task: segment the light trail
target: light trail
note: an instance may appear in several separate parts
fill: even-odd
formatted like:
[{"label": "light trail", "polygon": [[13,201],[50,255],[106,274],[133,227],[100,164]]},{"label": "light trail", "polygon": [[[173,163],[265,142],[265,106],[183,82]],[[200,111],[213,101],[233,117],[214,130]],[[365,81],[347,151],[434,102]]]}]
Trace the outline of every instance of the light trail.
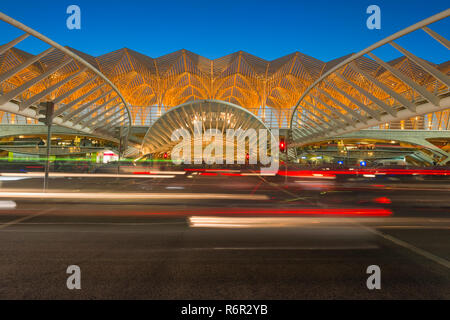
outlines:
[{"label": "light trail", "polygon": [[16,207],[16,203],[13,201],[0,201],[0,210],[11,209],[15,209]]},{"label": "light trail", "polygon": [[147,171],[145,172],[133,172],[134,175],[157,175],[161,174],[172,175],[184,175],[187,173],[183,171]]},{"label": "light trail", "polygon": [[157,199],[172,199],[177,200],[181,199],[186,200],[221,200],[225,199],[230,200],[269,200],[269,196],[263,195],[227,194],[197,193],[98,193],[60,192],[0,192],[0,198],[41,199],[69,199],[84,200],[88,199],[99,200],[105,199],[112,200],[134,200]]},{"label": "light trail", "polygon": [[342,219],[333,219],[321,218],[291,217],[228,217],[206,216],[191,216],[189,219],[189,226],[196,228],[269,228],[292,227],[304,226],[308,225],[313,226],[317,226],[323,224],[342,222]]},{"label": "light trail", "polygon": [[302,177],[320,177],[321,174],[324,177],[334,177],[337,175],[368,175],[372,176],[381,175],[429,175],[450,176],[450,170],[417,169],[361,169],[357,169],[339,170],[293,170],[287,171],[279,170],[277,174],[281,176]]},{"label": "light trail", "polygon": [[321,216],[373,216],[384,217],[392,215],[392,210],[381,208],[231,208],[233,209],[213,210],[207,210],[212,214],[218,215],[225,214],[259,215],[267,215],[274,214],[278,215],[295,216],[301,215],[308,216],[314,215]]},{"label": "light trail", "polygon": [[[175,178],[175,175],[171,174],[144,174],[140,175],[130,174],[107,174],[101,173],[97,174],[87,173],[49,173],[49,177],[56,178],[72,178],[76,177],[83,178],[154,178],[158,179],[158,178],[162,179],[167,178]],[[0,176],[4,177],[23,178],[39,178],[44,177],[44,173],[38,172],[30,172],[28,173],[0,173]]]}]

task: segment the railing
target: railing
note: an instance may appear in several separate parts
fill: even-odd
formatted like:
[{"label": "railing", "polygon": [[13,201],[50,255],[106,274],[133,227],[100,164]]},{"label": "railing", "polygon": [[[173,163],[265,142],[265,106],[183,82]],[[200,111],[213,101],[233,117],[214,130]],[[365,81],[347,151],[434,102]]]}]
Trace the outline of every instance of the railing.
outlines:
[{"label": "railing", "polygon": [[[267,106],[266,108],[245,108],[260,119],[268,128],[273,129],[289,128],[289,120],[291,116],[291,110],[276,110]],[[133,121],[132,122],[134,126],[150,126],[162,115],[171,108],[161,108],[157,106],[145,106],[147,107],[129,106]]]}]

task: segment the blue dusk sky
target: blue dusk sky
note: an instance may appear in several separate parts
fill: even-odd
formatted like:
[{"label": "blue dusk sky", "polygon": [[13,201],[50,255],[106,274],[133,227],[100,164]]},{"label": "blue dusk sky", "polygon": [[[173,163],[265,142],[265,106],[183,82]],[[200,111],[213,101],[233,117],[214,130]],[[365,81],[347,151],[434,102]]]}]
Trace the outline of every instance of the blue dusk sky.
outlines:
[{"label": "blue dusk sky", "polygon": [[[183,48],[212,59],[242,50],[267,60],[272,60],[297,51],[327,61],[358,51],[400,30],[448,8],[449,0],[348,0],[336,1],[316,0],[312,1],[294,0],[263,1],[245,0],[210,1],[196,0],[189,1],[151,0],[73,0],[69,1],[63,0],[0,0],[0,11],[20,21],[59,43],[96,56],[126,47],[152,57],[158,57]],[[417,37],[401,39],[406,47],[418,55],[429,48],[429,38],[420,30]],[[81,30],[69,30],[66,26],[68,5],[78,5],[81,9]],[[374,4],[381,8],[381,30],[369,30],[366,26],[366,21],[369,16],[366,12],[367,7]],[[0,43],[5,43],[21,33],[0,21]],[[450,23],[448,19],[434,24],[432,28],[449,39]],[[434,51],[434,62],[448,61],[448,50],[439,48]],[[19,48],[35,53],[42,49],[35,42],[26,40]],[[385,52],[391,59],[396,57],[396,52]]]}]

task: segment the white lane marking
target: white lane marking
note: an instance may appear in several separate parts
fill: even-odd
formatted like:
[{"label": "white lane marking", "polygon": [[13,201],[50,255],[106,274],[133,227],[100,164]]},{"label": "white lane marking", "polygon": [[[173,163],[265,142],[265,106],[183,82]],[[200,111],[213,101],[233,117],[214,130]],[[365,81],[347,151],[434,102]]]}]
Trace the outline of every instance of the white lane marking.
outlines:
[{"label": "white lane marking", "polygon": [[16,207],[16,203],[13,201],[9,201],[9,200],[7,201],[0,201],[0,210],[9,209],[15,209]]},{"label": "white lane marking", "polygon": [[237,200],[269,200],[268,195],[257,195],[235,194],[220,194],[198,193],[94,193],[74,193],[52,192],[48,192],[44,193],[40,192],[0,192],[0,197],[15,198],[62,199],[98,199],[96,200],[105,199],[130,200],[143,199],[166,199],[201,200],[205,199],[210,200],[230,199]]},{"label": "white lane marking", "polygon": [[372,233],[392,242],[397,245],[410,250],[415,253],[429,259],[434,262],[443,266],[450,269],[450,261],[435,255],[429,252],[414,246],[406,242],[384,233],[374,229],[361,225],[362,227]]},{"label": "white lane marking", "polygon": [[26,216],[20,218],[6,223],[0,224],[0,230],[2,230],[10,226],[15,225],[27,220],[31,219],[35,217],[41,216],[48,213],[52,211],[54,211],[54,209],[48,209],[39,213]]}]

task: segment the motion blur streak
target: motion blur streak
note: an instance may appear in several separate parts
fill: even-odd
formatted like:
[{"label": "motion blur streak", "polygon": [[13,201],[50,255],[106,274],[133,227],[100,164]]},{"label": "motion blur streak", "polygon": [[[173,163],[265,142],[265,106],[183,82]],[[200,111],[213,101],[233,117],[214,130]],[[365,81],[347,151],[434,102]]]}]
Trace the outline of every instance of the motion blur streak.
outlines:
[{"label": "motion blur streak", "polygon": [[[75,177],[92,178],[172,178],[176,177],[172,174],[168,174],[167,173],[163,175],[152,175],[148,174],[144,175],[138,175],[116,174],[101,174],[79,173],[49,173],[49,176],[55,178],[71,178]],[[31,172],[29,173],[0,173],[0,176],[9,177],[44,177],[44,173],[36,172]]]},{"label": "motion blur streak", "polygon": [[324,177],[332,177],[336,175],[385,175],[389,174],[394,175],[431,175],[450,176],[450,170],[431,170],[399,169],[358,169],[354,170],[323,170],[325,171],[317,170],[308,170],[288,171],[284,171],[280,170],[277,174],[282,176],[303,177],[320,177],[321,174]]},{"label": "motion blur streak", "polygon": [[[129,212],[130,215],[134,214],[143,216],[148,215],[162,215],[185,216],[189,216],[193,215],[205,217],[212,216],[238,216],[242,218],[250,217],[252,219],[255,217],[273,217],[273,214],[279,216],[274,218],[276,219],[295,216],[319,216],[323,219],[322,217],[360,217],[388,217],[392,215],[392,211],[388,209],[378,208],[305,208],[301,209],[281,208],[245,208],[217,209],[211,208],[209,209],[197,209],[193,212],[181,210],[182,211],[169,211],[147,212]],[[237,224],[242,225],[242,223]]]},{"label": "motion blur streak", "polygon": [[155,175],[159,174],[180,175],[185,175],[186,173],[187,172],[179,171],[150,171],[146,172],[133,172],[134,175]]},{"label": "motion blur streak", "polygon": [[222,169],[183,169],[187,172],[200,173],[200,175],[203,175],[208,176],[206,175],[214,176],[218,175],[218,174],[226,176],[275,176],[278,174],[275,172],[250,172],[243,173],[242,174],[240,170]]},{"label": "motion blur streak", "polygon": [[260,172],[262,173],[243,173],[240,175],[245,176],[276,176],[276,173],[264,172]]},{"label": "motion blur streak", "polygon": [[0,175],[0,181],[18,181],[32,178],[30,177],[1,177]]},{"label": "motion blur streak", "polygon": [[86,199],[96,199],[100,200],[104,199],[121,200],[144,199],[172,199],[195,200],[205,200],[203,199],[214,200],[230,199],[233,200],[268,200],[269,198],[265,195],[226,194],[194,193],[78,193],[48,192],[44,193],[40,192],[0,192],[0,198],[20,198],[25,199],[29,198],[46,199],[75,199],[79,200]]},{"label": "motion blur streak", "polygon": [[336,216],[371,216],[384,217],[392,215],[392,210],[381,208],[302,208],[298,209],[286,208],[245,208],[241,209],[233,209],[214,211],[216,210],[209,210],[209,213],[217,215],[224,214],[233,214],[256,215],[268,215],[273,214],[290,216],[291,215],[313,215]]},{"label": "motion blur streak", "polygon": [[301,218],[294,218],[284,217],[280,218],[276,217],[266,217],[262,218],[256,217],[222,217],[200,216],[189,217],[189,225],[194,228],[196,227],[203,228],[201,227],[214,228],[270,228],[291,227],[295,227],[309,225],[317,225],[321,223],[321,219]]},{"label": "motion blur streak", "polygon": [[0,201],[0,210],[5,209],[12,209],[16,208],[16,203],[13,201]]},{"label": "motion blur streak", "polygon": [[194,168],[195,169],[185,168],[187,169],[183,169],[187,172],[221,172],[240,172],[240,170],[224,169],[212,169]]},{"label": "motion blur streak", "polygon": [[377,203],[384,204],[391,204],[392,202],[389,198],[385,197],[380,197],[378,199],[377,197],[374,201]]}]

